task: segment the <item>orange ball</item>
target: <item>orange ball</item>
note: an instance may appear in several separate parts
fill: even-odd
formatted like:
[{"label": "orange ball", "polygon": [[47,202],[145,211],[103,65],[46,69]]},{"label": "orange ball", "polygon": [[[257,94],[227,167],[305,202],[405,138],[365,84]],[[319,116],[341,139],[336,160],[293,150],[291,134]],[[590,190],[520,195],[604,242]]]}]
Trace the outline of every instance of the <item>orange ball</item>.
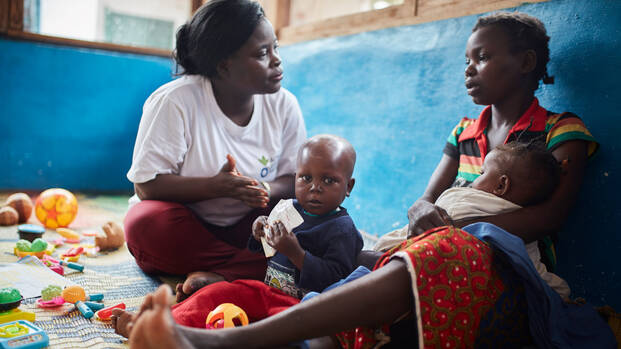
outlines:
[{"label": "orange ball", "polygon": [[206,319],[206,328],[210,329],[235,327],[248,325],[249,321],[247,315],[243,309],[231,303],[223,303],[218,306],[212,311],[208,315]]},{"label": "orange ball", "polygon": [[19,216],[18,223],[22,223],[27,222],[30,217],[32,213],[33,207],[33,203],[31,199],[27,194],[23,193],[16,193],[11,195],[7,198],[6,205],[13,207],[17,211]]},{"label": "orange ball", "polygon": [[48,189],[41,193],[37,199],[35,205],[35,214],[38,219],[45,227],[53,229],[60,227],[66,227],[73,221],[77,214],[78,208],[77,198],[70,192],[64,189],[58,188],[54,188],[52,189]]},{"label": "orange ball", "polygon": [[9,206],[5,206],[5,207],[0,208],[0,226],[7,226],[17,224],[18,222],[19,215],[17,211],[13,208]]}]

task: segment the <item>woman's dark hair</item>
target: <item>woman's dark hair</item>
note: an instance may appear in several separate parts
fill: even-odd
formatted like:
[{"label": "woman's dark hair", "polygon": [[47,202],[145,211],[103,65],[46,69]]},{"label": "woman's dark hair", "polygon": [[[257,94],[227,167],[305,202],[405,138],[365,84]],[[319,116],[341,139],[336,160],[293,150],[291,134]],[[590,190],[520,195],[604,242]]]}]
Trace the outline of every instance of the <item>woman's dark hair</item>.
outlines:
[{"label": "woman's dark hair", "polygon": [[521,191],[527,192],[530,199],[528,202],[523,203],[524,206],[533,205],[546,200],[556,189],[560,181],[561,173],[561,166],[552,153],[546,149],[545,143],[540,141],[536,141],[525,143],[517,141],[497,146],[494,150],[500,153],[500,156],[506,159],[511,175],[514,181],[519,187]]},{"label": "woman's dark hair", "polygon": [[253,33],[258,24],[265,16],[263,9],[258,2],[249,0],[211,0],[197,10],[190,21],[180,27],[176,34],[176,48],[173,54],[175,60],[184,70],[178,75],[196,74],[212,78],[217,77],[217,65],[223,60],[229,57],[241,47]]},{"label": "woman's dark hair", "polygon": [[531,49],[535,51],[537,58],[536,66],[533,73],[537,86],[540,79],[545,84],[553,84],[555,79],[547,74],[547,65],[550,53],[548,45],[550,37],[547,34],[544,24],[538,19],[525,13],[515,12],[498,12],[479,18],[473,28],[472,32],[484,27],[493,26],[498,26],[508,34],[512,52],[517,52]]}]

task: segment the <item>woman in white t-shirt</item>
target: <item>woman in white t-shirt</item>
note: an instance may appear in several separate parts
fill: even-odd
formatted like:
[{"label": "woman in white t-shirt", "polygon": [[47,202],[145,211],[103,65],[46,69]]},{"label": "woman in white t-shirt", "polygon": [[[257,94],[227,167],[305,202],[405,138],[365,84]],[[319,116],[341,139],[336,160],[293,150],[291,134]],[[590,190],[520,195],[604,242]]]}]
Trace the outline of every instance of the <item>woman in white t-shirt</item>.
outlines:
[{"label": "woman in white t-shirt", "polygon": [[212,282],[242,278],[263,279],[265,271],[265,257],[245,249],[255,216],[267,213],[271,202],[294,196],[294,172],[297,150],[306,137],[305,125],[296,98],[281,86],[283,75],[275,34],[260,5],[252,0],[212,0],[201,7],[189,22],[178,29],[175,56],[177,64],[183,68],[182,77],[159,87],[145,102],[135,145],[132,165],[126,177],[134,184],[136,195],[130,199],[130,208],[124,221],[128,247],[145,273],[188,274],[185,283],[177,285],[177,296],[180,301],[201,287]]}]

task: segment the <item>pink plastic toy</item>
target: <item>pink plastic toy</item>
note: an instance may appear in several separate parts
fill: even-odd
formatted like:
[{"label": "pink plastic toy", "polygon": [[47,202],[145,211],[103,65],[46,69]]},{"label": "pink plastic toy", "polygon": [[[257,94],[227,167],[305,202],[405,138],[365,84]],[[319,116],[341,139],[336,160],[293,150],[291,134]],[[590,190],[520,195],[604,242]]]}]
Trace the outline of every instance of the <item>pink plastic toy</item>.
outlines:
[{"label": "pink plastic toy", "polygon": [[53,271],[61,275],[64,275],[64,268],[59,264],[53,261],[46,258],[47,257],[49,256],[45,255],[44,255],[42,259],[42,262]]},{"label": "pink plastic toy", "polygon": [[36,302],[37,306],[41,307],[42,308],[51,308],[61,306],[65,303],[65,300],[61,297],[55,297],[51,300],[45,301],[39,298]]}]

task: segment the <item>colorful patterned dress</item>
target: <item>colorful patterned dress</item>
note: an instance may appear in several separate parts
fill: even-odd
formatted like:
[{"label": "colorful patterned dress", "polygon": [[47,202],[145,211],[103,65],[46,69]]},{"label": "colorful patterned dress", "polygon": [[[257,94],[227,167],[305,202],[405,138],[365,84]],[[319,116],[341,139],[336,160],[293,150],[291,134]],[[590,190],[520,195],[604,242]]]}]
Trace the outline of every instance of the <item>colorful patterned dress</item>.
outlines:
[{"label": "colorful patterned dress", "polygon": [[[415,304],[409,316],[416,328],[411,334],[409,339],[410,347],[427,348],[468,348],[523,347],[531,342],[528,327],[527,310],[523,287],[510,267],[495,255],[489,246],[461,229],[450,227],[439,227],[404,242],[385,253],[376,265],[375,269],[382,267],[393,258],[398,258],[405,262],[410,273]],[[376,329],[359,327],[354,330],[340,333],[337,337],[344,348],[372,348],[396,342],[396,338],[391,338],[391,326],[385,325]],[[398,338],[399,346],[403,346],[403,338]]]}]

